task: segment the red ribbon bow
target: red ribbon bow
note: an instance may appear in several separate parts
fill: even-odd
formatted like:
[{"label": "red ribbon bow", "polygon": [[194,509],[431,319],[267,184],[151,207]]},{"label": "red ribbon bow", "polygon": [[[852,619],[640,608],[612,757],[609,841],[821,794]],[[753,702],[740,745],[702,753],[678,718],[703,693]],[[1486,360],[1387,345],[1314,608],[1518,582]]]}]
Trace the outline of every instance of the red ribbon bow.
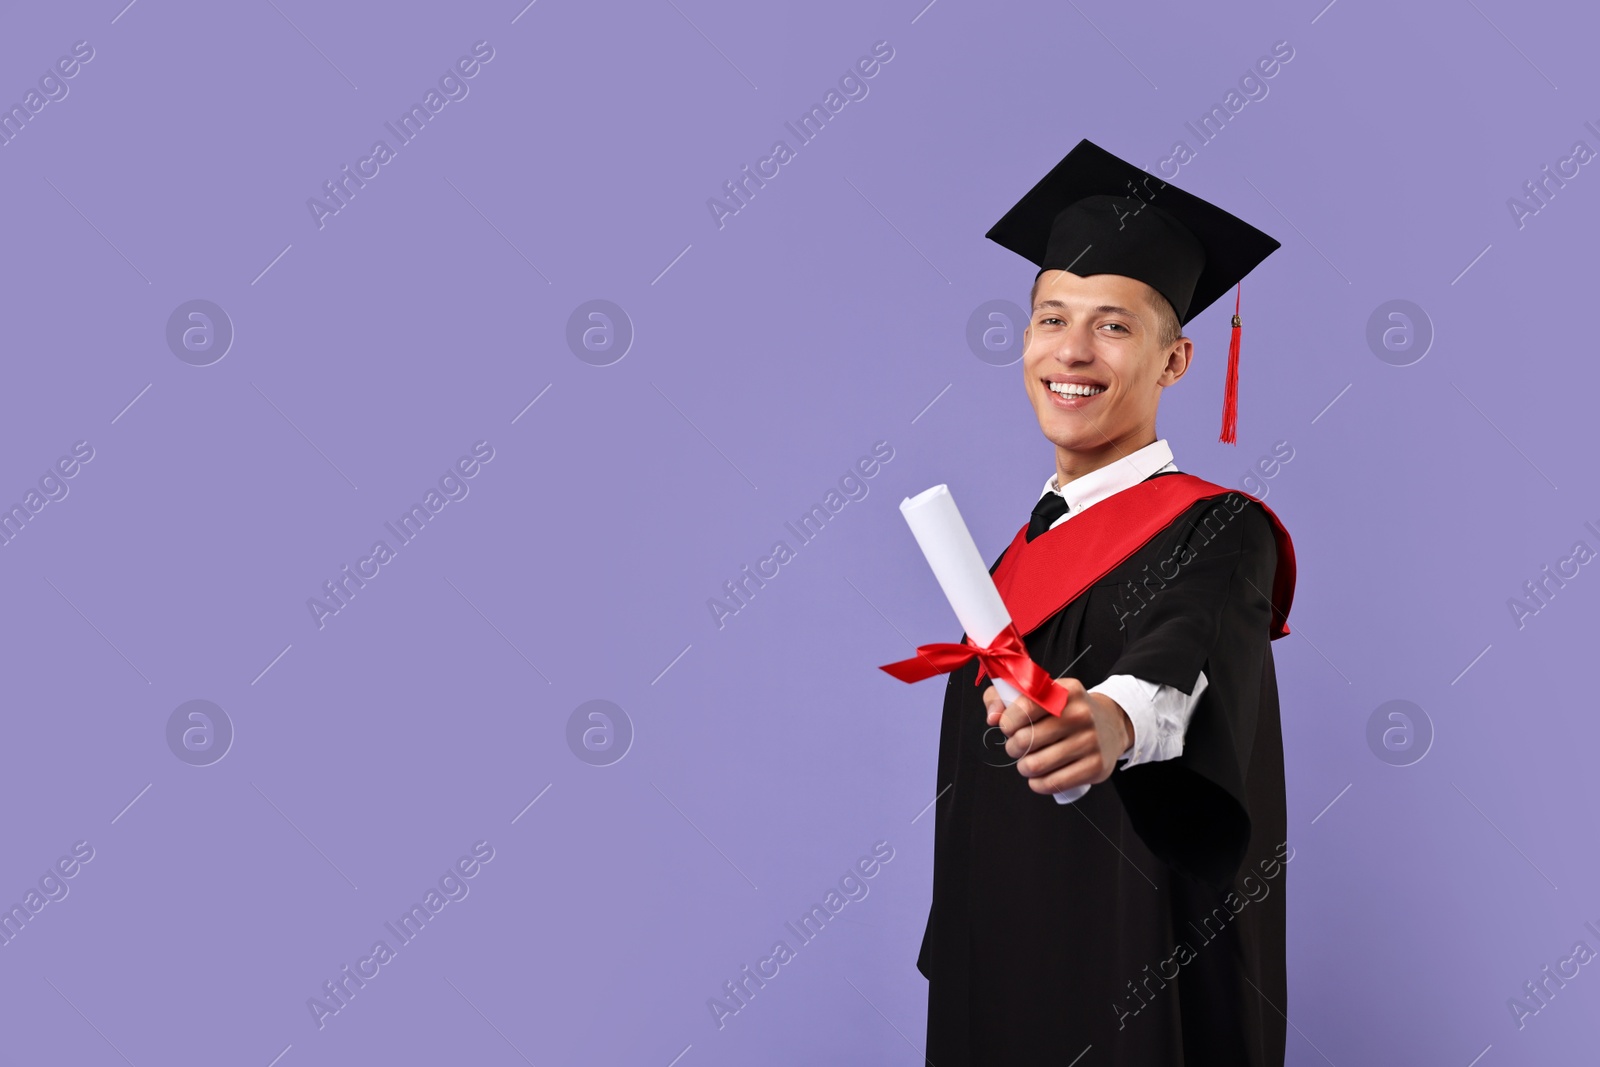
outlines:
[{"label": "red ribbon bow", "polygon": [[1031,660],[1014,622],[1008,624],[987,647],[979,646],[968,636],[964,643],[935,643],[918,646],[917,656],[879,667],[901,681],[911,683],[958,669],[975,657],[981,662],[975,684],[980,683],[986,673],[1009,681],[1023,694],[1057,717],[1062,714],[1068,698],[1067,689],[1054,685],[1050,675]]}]

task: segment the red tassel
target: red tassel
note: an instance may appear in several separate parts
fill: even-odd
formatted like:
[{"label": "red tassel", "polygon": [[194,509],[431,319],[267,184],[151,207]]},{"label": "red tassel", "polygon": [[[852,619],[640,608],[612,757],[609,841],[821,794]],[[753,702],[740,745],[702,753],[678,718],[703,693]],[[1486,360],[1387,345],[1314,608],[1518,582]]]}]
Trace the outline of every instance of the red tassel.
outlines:
[{"label": "red tassel", "polygon": [[1236,294],[1236,308],[1233,317],[1225,389],[1222,426],[1219,442],[1236,444],[1236,434],[1238,395],[1238,375],[1241,338],[1241,320],[1239,315],[1241,283]]}]

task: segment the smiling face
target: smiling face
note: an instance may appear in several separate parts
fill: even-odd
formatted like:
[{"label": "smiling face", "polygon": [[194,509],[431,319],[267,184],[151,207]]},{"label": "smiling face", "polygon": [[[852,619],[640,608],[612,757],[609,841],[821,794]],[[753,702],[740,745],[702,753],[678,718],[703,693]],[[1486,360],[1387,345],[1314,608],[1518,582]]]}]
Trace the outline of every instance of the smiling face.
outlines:
[{"label": "smiling face", "polygon": [[1060,269],[1041,273],[1036,284],[1030,323],[1024,334],[1023,370],[1026,390],[1045,436],[1056,445],[1059,481],[1064,482],[1111,463],[1156,440],[1155,421],[1161,390],[1183,376],[1192,356],[1192,343],[1182,336],[1163,344],[1163,318],[1175,320],[1165,300],[1143,281],[1111,273],[1079,276]]}]

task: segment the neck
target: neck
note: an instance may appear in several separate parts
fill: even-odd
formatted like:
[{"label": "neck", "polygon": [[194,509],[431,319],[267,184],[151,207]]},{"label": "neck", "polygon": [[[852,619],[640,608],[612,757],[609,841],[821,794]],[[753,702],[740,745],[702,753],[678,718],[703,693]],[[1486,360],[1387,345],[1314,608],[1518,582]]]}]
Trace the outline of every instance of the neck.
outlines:
[{"label": "neck", "polygon": [[1060,445],[1056,446],[1057,487],[1062,487],[1074,480],[1111,464],[1156,441],[1156,436],[1153,427],[1143,434],[1116,441],[1108,441],[1093,449],[1070,449]]}]

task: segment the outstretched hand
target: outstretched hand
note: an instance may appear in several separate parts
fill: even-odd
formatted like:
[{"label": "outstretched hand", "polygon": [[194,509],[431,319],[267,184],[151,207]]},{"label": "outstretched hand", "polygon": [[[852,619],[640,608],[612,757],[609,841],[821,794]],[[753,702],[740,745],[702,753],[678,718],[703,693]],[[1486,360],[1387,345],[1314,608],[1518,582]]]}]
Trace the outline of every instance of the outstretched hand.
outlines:
[{"label": "outstretched hand", "polygon": [[1058,718],[1023,694],[1006,706],[991,684],[982,691],[989,726],[998,726],[1007,737],[1006,750],[1035,793],[1054,794],[1083,784],[1104,782],[1115,768],[1117,759],[1133,744],[1133,725],[1120,705],[1105,694],[1088,692],[1077,679],[1063,678],[1052,683],[1068,692],[1068,701]]}]

